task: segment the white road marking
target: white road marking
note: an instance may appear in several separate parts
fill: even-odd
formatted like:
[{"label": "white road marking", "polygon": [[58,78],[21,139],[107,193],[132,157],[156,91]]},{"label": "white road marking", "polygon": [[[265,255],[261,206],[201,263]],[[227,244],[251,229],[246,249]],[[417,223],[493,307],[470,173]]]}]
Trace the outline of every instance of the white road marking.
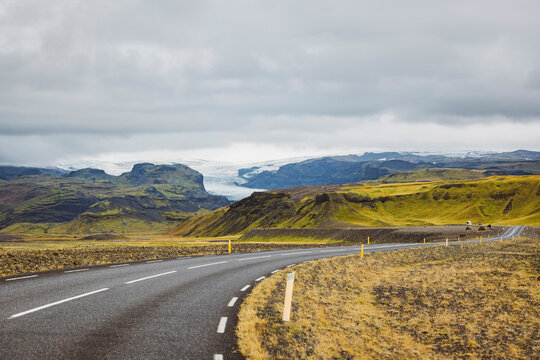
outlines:
[{"label": "white road marking", "polygon": [[312,251],[302,251],[298,252],[294,252],[290,253],[282,254],[282,256],[286,256],[300,254],[305,254],[312,253]]},{"label": "white road marking", "polygon": [[225,331],[227,320],[229,318],[225,317],[221,317],[217,330],[217,333],[224,333]]},{"label": "white road marking", "polygon": [[149,260],[151,261],[146,261],[146,263],[154,263],[161,262],[164,260]]},{"label": "white road marking", "polygon": [[28,275],[30,276],[25,276],[13,278],[5,279],[5,281],[12,281],[26,279],[38,277],[38,275]]},{"label": "white road marking", "polygon": [[90,269],[86,268],[84,269],[79,269],[64,271],[64,273],[71,273],[78,272],[87,271]]},{"label": "white road marking", "polygon": [[255,280],[257,282],[262,280],[266,277],[264,276],[260,277]]},{"label": "white road marking", "polygon": [[247,285],[245,286],[240,290],[243,292],[247,290],[251,285]]},{"label": "white road marking", "polygon": [[344,251],[346,250],[340,249],[336,249],[334,250],[321,250],[318,252],[335,252]]},{"label": "white road marking", "polygon": [[281,270],[282,269],[278,269],[273,271],[270,273],[273,274]]},{"label": "white road marking", "polygon": [[189,269],[193,269],[203,267],[215,265],[227,263],[227,261],[223,261],[219,262],[213,263],[208,264],[200,265],[189,267],[187,268]]},{"label": "white road marking", "polygon": [[238,259],[238,261],[252,260],[254,259],[267,258],[273,256],[271,255],[267,255],[265,256],[261,256],[246,258]]},{"label": "white road marking", "polygon": [[130,264],[120,264],[116,265],[112,265],[108,267],[113,268],[121,267],[130,266]]},{"label": "white road marking", "polygon": [[175,270],[173,271],[171,271],[154,275],[145,277],[143,278],[138,279],[129,281],[124,283],[125,284],[130,284],[145,280],[149,279],[166,275],[178,272]]},{"label": "white road marking", "polygon": [[233,307],[235,303],[238,299],[238,297],[233,297],[228,304],[228,307]]},{"label": "white road marking", "polygon": [[291,264],[285,267],[287,267],[288,268],[293,266],[297,264]]},{"label": "white road marking", "polygon": [[224,359],[222,354],[214,354],[214,360],[222,360]]},{"label": "white road marking", "polygon": [[22,316],[35,312],[54,306],[67,302],[74,300],[91,295],[101,292],[109,290],[109,288],[102,288],[102,289],[79,295],[55,302],[38,307],[19,313],[13,315],[9,317],[9,319],[13,319]]}]

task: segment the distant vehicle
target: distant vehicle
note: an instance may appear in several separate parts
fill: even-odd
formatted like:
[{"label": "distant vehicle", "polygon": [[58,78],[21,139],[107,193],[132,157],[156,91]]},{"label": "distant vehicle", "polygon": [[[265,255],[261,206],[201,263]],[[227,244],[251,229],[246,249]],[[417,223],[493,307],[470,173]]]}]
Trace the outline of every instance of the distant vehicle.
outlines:
[{"label": "distant vehicle", "polygon": [[472,222],[471,221],[467,221],[466,224],[467,225],[472,225]]}]

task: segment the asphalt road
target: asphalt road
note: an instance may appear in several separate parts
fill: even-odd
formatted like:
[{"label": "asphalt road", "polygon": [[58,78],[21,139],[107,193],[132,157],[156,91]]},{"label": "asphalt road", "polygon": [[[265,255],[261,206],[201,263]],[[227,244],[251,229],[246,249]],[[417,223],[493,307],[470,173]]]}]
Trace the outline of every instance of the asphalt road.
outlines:
[{"label": "asphalt road", "polygon": [[[235,352],[235,330],[238,308],[243,298],[257,282],[277,271],[285,271],[288,266],[310,260],[360,253],[360,245],[331,248],[316,248],[174,259],[133,264],[123,264],[41,274],[28,277],[7,278],[0,280],[0,359],[235,359],[242,357]],[[439,244],[386,244],[365,246],[364,253],[438,245]],[[482,240],[489,241],[512,238],[521,234],[526,226],[511,227],[500,237]]]}]

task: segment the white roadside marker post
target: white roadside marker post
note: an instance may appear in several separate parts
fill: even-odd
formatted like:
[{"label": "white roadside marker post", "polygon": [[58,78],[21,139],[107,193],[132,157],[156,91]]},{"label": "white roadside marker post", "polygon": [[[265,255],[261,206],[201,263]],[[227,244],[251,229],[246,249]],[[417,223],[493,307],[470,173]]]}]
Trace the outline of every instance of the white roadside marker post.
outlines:
[{"label": "white roadside marker post", "polygon": [[285,295],[285,297],[283,315],[283,321],[286,322],[290,320],[291,310],[292,299],[294,280],[294,278],[295,272],[288,274]]}]

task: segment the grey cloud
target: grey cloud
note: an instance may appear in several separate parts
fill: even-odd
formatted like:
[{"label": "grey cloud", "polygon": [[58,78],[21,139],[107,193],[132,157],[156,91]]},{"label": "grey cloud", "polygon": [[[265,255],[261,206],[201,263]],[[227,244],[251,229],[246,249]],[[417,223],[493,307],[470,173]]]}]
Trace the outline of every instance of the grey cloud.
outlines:
[{"label": "grey cloud", "polygon": [[[44,0],[40,1],[5,1],[0,4],[0,128],[2,136],[16,139],[42,137],[42,151],[29,152],[27,156],[56,156],[67,149],[45,145],[55,139],[73,136],[72,151],[82,154],[99,151],[92,144],[92,135],[125,140],[114,142],[127,151],[141,146],[179,148],[196,147],[211,141],[224,145],[249,139],[271,143],[294,142],[294,136],[313,147],[329,145],[327,141],[318,140],[377,115],[391,113],[400,121],[411,123],[489,123],[503,119],[511,123],[537,123],[540,118],[540,47],[537,40],[540,27],[536,17],[540,4],[535,0],[503,1],[413,1],[406,4],[399,0],[321,2],[231,1],[99,1]],[[167,134],[186,134],[187,139],[180,145]],[[105,142],[101,146],[104,151],[114,148]],[[3,148],[0,159],[10,157]]]}]

